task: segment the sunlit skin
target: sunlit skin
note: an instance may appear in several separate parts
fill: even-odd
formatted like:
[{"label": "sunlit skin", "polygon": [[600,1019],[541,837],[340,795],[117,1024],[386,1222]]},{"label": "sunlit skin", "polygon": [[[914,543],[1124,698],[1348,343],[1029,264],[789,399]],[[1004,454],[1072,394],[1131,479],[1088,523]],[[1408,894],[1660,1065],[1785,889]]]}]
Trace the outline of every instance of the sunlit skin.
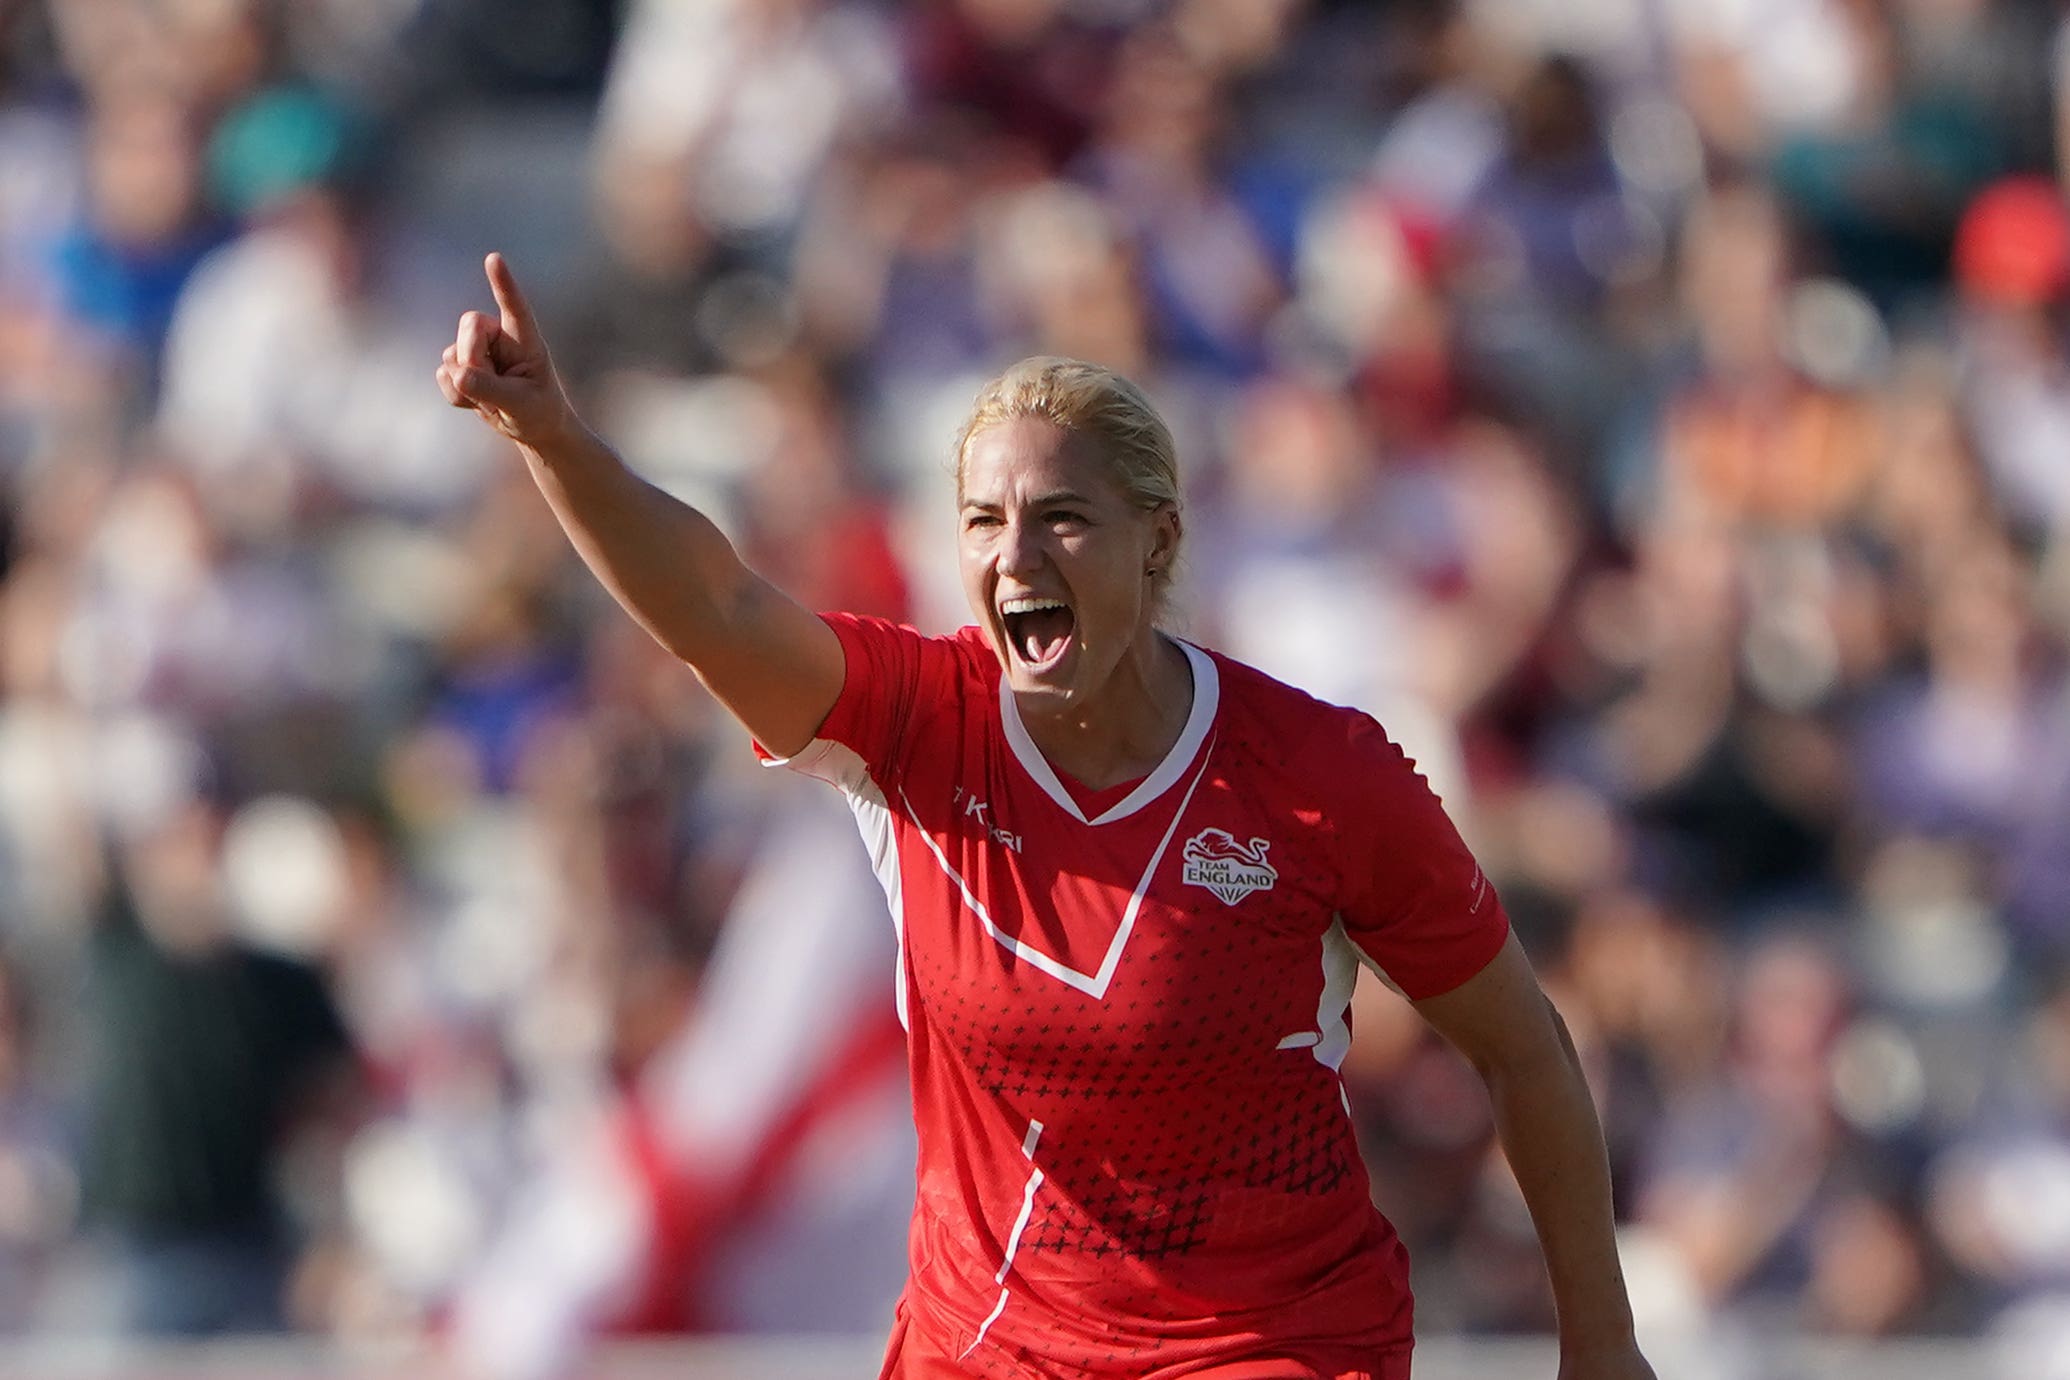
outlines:
[{"label": "sunlit skin", "polygon": [[[1169,504],[1145,511],[1130,500],[1087,440],[1040,418],[1020,417],[990,426],[969,440],[959,487],[959,567],[974,619],[986,631],[1029,734],[1051,764],[1088,786],[1101,788],[1148,774],[1176,742],[1191,708],[1191,670],[1182,649],[1155,628],[1156,590],[1166,578],[1180,538],[1180,517]],[[1070,609],[1069,639],[1039,666],[1016,648],[1002,604],[1023,595],[1062,600]]]}]

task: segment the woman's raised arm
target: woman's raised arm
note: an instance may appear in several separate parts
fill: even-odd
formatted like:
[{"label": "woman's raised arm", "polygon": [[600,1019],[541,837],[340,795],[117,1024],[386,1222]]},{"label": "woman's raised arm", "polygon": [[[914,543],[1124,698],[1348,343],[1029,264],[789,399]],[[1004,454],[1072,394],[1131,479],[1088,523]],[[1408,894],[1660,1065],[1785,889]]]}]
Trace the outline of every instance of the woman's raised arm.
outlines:
[{"label": "woman's raised arm", "polygon": [[691,666],[705,685],[764,746],[780,754],[794,753],[810,741],[841,691],[845,670],[841,643],[827,625],[746,567],[711,520],[638,477],[578,417],[557,376],[535,317],[502,255],[491,254],[484,265],[499,313],[466,312],[435,376],[449,404],[474,411],[517,444],[539,488],[582,558],[616,600],[661,644]]}]

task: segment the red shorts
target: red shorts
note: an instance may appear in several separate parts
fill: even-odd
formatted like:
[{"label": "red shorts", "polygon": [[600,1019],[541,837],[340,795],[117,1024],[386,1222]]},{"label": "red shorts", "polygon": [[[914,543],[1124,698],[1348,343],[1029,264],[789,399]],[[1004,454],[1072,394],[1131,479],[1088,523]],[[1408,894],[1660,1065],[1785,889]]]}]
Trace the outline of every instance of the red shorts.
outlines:
[{"label": "red shorts", "polygon": [[[1411,1380],[1409,1351],[1360,1356],[1315,1354],[1305,1350],[1255,1354],[1223,1361],[1164,1367],[1132,1374],[1131,1380],[1264,1380]],[[964,1360],[915,1329],[902,1303],[898,1309],[879,1380],[967,1380],[973,1376],[1004,1380],[1054,1380],[993,1347],[981,1347]]]}]

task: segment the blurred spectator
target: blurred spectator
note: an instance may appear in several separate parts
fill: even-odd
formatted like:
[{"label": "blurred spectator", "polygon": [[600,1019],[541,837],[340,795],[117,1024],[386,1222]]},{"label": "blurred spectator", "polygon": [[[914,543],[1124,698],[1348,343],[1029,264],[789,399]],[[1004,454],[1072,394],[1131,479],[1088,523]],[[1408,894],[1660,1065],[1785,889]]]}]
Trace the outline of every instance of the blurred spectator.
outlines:
[{"label": "blurred spectator", "polygon": [[827,382],[802,361],[788,371],[770,370],[767,381],[783,426],[767,462],[745,477],[741,547],[751,564],[813,609],[836,607],[904,622],[910,614],[910,598],[883,506],[869,493],[848,435],[847,420]]},{"label": "blurred spectator", "polygon": [[606,407],[613,382],[625,376],[687,377],[708,372],[726,362],[724,336],[716,321],[716,290],[752,266],[701,219],[686,190],[688,171],[681,158],[657,157],[635,145],[600,150],[593,194],[599,249],[562,311],[557,362],[581,391],[603,393]]},{"label": "blurred spectator", "polygon": [[1714,192],[1696,207],[1685,225],[1682,260],[1683,292],[1696,340],[1696,365],[1666,404],[1655,510],[1657,522],[1816,528],[1841,518],[1867,479],[1878,441],[1872,412],[1854,392],[1809,375],[1789,355],[1790,267],[1785,227],[1777,207],[1757,188],[1741,187]]},{"label": "blurred spectator", "polygon": [[2043,178],[2001,181],[1977,198],[1962,222],[1955,245],[1955,276],[1965,309],[1963,337],[1968,413],[1981,452],[2013,516],[2034,530],[2059,533],[2070,528],[2070,468],[2060,464],[2061,445],[2070,441],[2070,358],[2066,358],[2063,307],[2070,285],[2070,217],[2055,186]]},{"label": "blurred spectator", "polygon": [[288,1324],[287,1288],[303,1236],[277,1181],[281,1142],[307,1118],[350,1115],[351,1044],[319,977],[303,964],[256,951],[233,936],[218,873],[221,818],[209,804],[193,799],[120,845],[119,884],[92,940],[93,1070],[88,1083],[85,1195],[87,1221],[106,1234],[122,1289],[122,1328],[151,1336],[275,1330]]},{"label": "blurred spectator", "polygon": [[[2060,1300],[2070,1288],[2070,1219],[2061,1208],[2064,1187],[2070,1184],[2070,987],[2060,971],[2050,975],[2014,1033],[2013,1056],[1980,1117],[1941,1156],[1934,1168],[1933,1223],[1955,1259],[1980,1287],[2003,1327],[2017,1326],[2020,1305]],[[2057,1329],[2048,1338],[2059,1345],[2065,1336]]]},{"label": "blurred spectator", "polygon": [[1990,25],[1991,6],[1911,7],[1851,6],[1847,17],[1856,28],[1862,80],[1847,120],[1820,131],[1798,131],[1778,141],[1771,154],[1772,177],[1781,194],[1818,233],[1835,269],[1880,302],[1896,306],[1943,275],[1957,218],[1968,199],[1991,177],[2008,169],[2012,157],[2004,106],[2019,95],[2020,85],[1992,72],[1984,47],[2010,41],[2019,52],[2017,29]]},{"label": "blurred spectator", "polygon": [[1049,171],[1063,168],[1083,147],[1101,103],[1111,65],[1116,24],[1053,0],[925,0],[907,7],[902,38],[904,63],[915,95],[936,109],[979,118],[982,132],[995,137],[1009,158],[1034,159]]},{"label": "blurred spectator", "polygon": [[353,0],[298,0],[275,13],[280,46],[298,71],[379,111],[421,115],[428,110],[471,101],[593,96],[604,78],[619,18],[629,6],[619,0],[433,0],[410,4],[366,4]]},{"label": "blurred spectator", "polygon": [[1317,357],[1313,366],[1349,375],[1376,441],[1386,453],[1407,460],[1432,459],[1462,419],[1463,391],[1455,351],[1457,320],[1441,285],[1446,227],[1419,209],[1413,193],[1399,203],[1382,176],[1371,185],[1355,185],[1316,206],[1304,217],[1296,248],[1294,318],[1314,334],[1306,347]]},{"label": "blurred spectator", "polygon": [[798,240],[797,273],[803,320],[816,347],[873,375],[879,389],[894,390],[917,375],[932,377],[961,368],[997,349],[994,323],[988,320],[978,278],[978,208],[985,189],[985,161],[998,147],[953,126],[937,131],[917,129],[852,155],[832,171]]},{"label": "blurred spectator", "polygon": [[1151,25],[1122,44],[1094,140],[1079,160],[1078,173],[1115,212],[1136,246],[1151,314],[1154,344],[1169,366],[1230,376],[1250,373],[1261,364],[1264,324],[1284,296],[1279,272],[1251,209],[1239,199],[1226,167],[1226,136],[1216,77],[1177,37]]},{"label": "blurred spectator", "polygon": [[197,113],[175,98],[127,90],[118,101],[96,111],[87,128],[85,196],[80,214],[51,248],[50,303],[64,349],[80,353],[83,363],[108,374],[118,402],[128,401],[123,389],[133,384],[149,394],[177,297],[202,257],[221,240],[223,231],[204,202]]},{"label": "blurred spectator", "polygon": [[1845,975],[1816,944],[1789,937],[1767,940],[1751,955],[1736,995],[1728,1083],[1678,1098],[1660,1128],[1642,1192],[1640,1215],[1662,1228],[1703,1297],[1740,1299],[1757,1314],[1825,1330],[1878,1333],[1900,1326],[1919,1304],[1926,1267],[1924,1242],[1891,1196],[1902,1191],[1874,1146],[1849,1145],[1849,1128],[1832,1104],[1832,1059],[1849,1017]]},{"label": "blurred spectator", "polygon": [[28,996],[19,968],[0,957],[0,1336],[20,1334],[38,1323],[45,1277],[59,1246],[73,1226],[79,1189],[59,1109],[36,1086]]},{"label": "blurred spectator", "polygon": [[897,71],[890,33],[872,8],[844,0],[723,0],[687,6],[660,0],[632,3],[600,114],[600,134],[611,145],[657,157],[688,155],[686,193],[701,220],[727,233],[783,235],[793,227],[822,163],[842,137],[853,138],[883,124],[898,104]]},{"label": "blurred spectator", "polygon": [[1474,270],[1510,294],[1541,298],[1558,307],[1586,309],[1598,303],[1633,249],[1622,203],[1622,187],[1605,138],[1599,99],[1584,68],[1572,59],[1552,57],[1534,67],[1510,98],[1505,146],[1466,205]]},{"label": "blurred spectator", "polygon": [[1453,225],[1506,147],[1506,135],[1494,62],[1488,58],[1486,35],[1469,21],[1464,6],[1439,0],[1409,8],[1400,31],[1402,100],[1372,159],[1372,175],[1382,191],[1419,215],[1446,226]]},{"label": "blurred spectator", "polygon": [[1659,231],[1637,216],[1607,141],[1600,97],[1586,69],[1571,57],[1555,55],[1539,60],[1508,95],[1504,144],[1462,207],[1458,275],[1462,304],[1462,350],[1490,391],[1558,443],[1563,458],[1572,460],[1598,443],[1629,365],[1614,333],[1603,329],[1612,295],[1654,269]]},{"label": "blurred spectator", "polygon": [[2036,799],[2034,767],[2048,760],[2064,734],[2054,695],[2035,679],[2025,581],[2017,558],[1996,543],[1978,542],[1950,567],[1928,598],[1924,675],[1897,680],[1863,724],[1864,802],[1886,829],[1961,837],[1999,855],[2023,832]]},{"label": "blurred spectator", "polygon": [[1846,128],[1870,86],[1872,20],[1854,7],[1831,0],[1756,0],[1728,6],[1676,6],[1680,90],[1706,142],[1736,166],[1758,161],[1779,139]]},{"label": "blurred spectator", "polygon": [[276,533],[328,494],[417,516],[440,510],[474,493],[486,470],[485,446],[419,394],[414,346],[422,304],[401,296],[400,246],[380,246],[367,192],[366,136],[350,112],[308,90],[281,89],[260,94],[225,117],[211,154],[224,197],[247,216],[251,229],[207,260],[179,300],[168,348],[160,424],[179,454],[200,475],[214,506]]}]

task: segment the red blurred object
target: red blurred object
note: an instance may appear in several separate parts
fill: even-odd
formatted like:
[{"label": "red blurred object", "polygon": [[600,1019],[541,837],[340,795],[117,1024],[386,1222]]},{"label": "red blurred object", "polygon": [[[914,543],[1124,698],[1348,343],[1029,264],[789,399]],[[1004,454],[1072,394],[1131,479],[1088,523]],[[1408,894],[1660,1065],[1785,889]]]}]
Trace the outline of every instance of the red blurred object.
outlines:
[{"label": "red blurred object", "polygon": [[1963,215],[1954,246],[1954,275],[1962,293],[1972,300],[2000,306],[2030,306],[2057,299],[2070,284],[2070,214],[2054,181],[2038,175],[2004,179],[1983,191]]}]

